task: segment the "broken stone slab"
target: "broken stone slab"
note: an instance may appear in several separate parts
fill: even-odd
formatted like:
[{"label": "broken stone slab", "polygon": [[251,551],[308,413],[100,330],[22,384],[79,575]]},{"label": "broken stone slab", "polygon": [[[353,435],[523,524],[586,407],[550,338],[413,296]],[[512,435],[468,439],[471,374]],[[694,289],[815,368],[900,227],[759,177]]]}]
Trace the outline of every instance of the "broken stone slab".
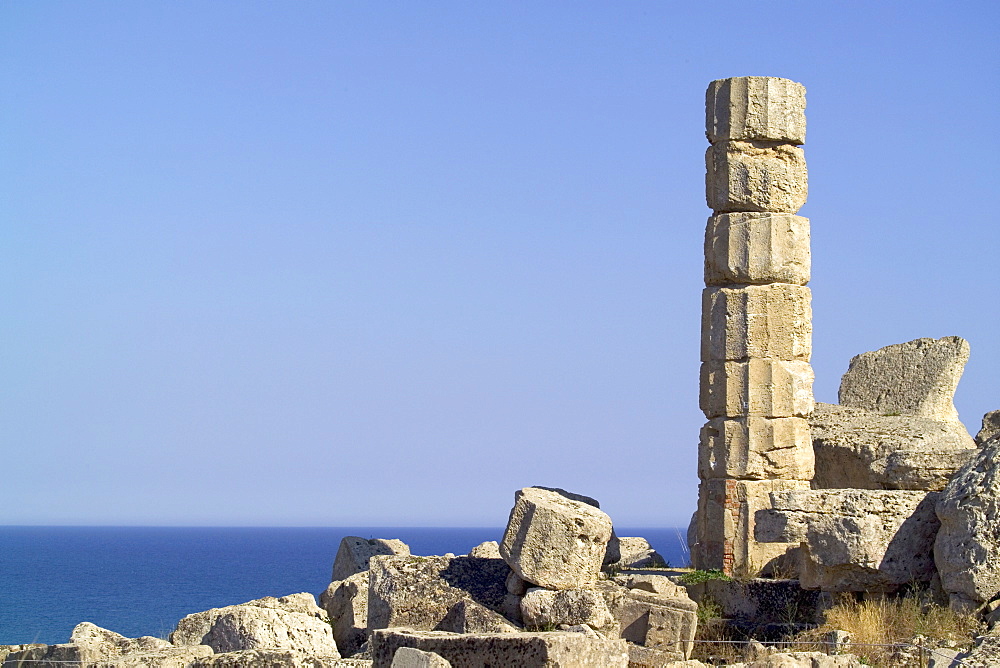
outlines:
[{"label": "broken stone slab", "polygon": [[795,144],[804,144],[806,128],[805,109],[805,88],[802,84],[786,79],[774,77],[747,76],[722,79],[710,82],[706,95],[706,135],[711,143],[727,140],[765,140]]},{"label": "broken stone slab", "polygon": [[701,385],[700,406],[707,418],[752,416],[769,418],[806,417],[811,414],[814,406],[813,389],[814,373],[810,364],[804,361],[788,361],[769,359],[751,359],[744,361],[714,361],[704,362],[701,367]]},{"label": "broken stone slab", "polygon": [[468,556],[478,558],[487,558],[500,559],[499,545],[497,541],[486,541],[476,546],[470,550]]},{"label": "broken stone slab", "polygon": [[861,668],[868,665],[852,654],[828,655],[821,652],[788,652],[770,654],[769,656],[746,663],[739,663],[729,664],[729,668]]},{"label": "broken stone slab", "polygon": [[628,668],[628,654],[625,642],[620,640],[606,640],[590,637],[582,633],[558,631],[552,632],[528,632],[516,634],[457,634],[433,631],[418,631],[400,628],[374,630],[371,642],[374,668],[390,668],[393,655],[402,647],[410,647],[437,654],[447,660],[453,668],[481,668],[485,666],[519,666],[573,668]]},{"label": "broken stone slab", "polygon": [[342,581],[332,582],[320,597],[320,606],[326,610],[332,623],[335,641],[342,656],[352,656],[360,652],[368,637],[368,595],[369,573],[365,571],[351,576]]},{"label": "broken stone slab", "polygon": [[335,558],[331,581],[339,581],[344,580],[353,575],[368,570],[371,557],[382,555],[410,555],[410,549],[405,543],[397,539],[366,539],[355,536],[349,536],[342,539]]},{"label": "broken stone slab", "polygon": [[811,260],[809,219],[791,214],[767,212],[735,212],[711,216],[708,220],[705,237],[705,282],[708,286],[781,283],[805,285],[810,281]]},{"label": "broken stone slab", "polygon": [[30,666],[75,666],[101,668],[114,666],[116,668],[188,668],[204,657],[213,656],[213,651],[209,646],[197,645],[177,647],[171,645],[153,650],[135,649],[124,654],[106,653],[110,648],[87,644],[68,643],[64,644],[44,645],[32,644],[7,654],[3,661],[4,668],[18,668]]},{"label": "broken stone slab", "polygon": [[519,633],[522,629],[512,623],[501,614],[485,607],[469,599],[463,599],[454,604],[442,620],[433,630],[446,631],[456,633]]},{"label": "broken stone slab", "polygon": [[709,668],[709,665],[693,659],[681,660],[676,659],[676,653],[628,643],[629,663],[629,668]]},{"label": "broken stone slab", "polygon": [[721,569],[728,575],[734,574],[751,576],[770,571],[786,553],[799,547],[798,539],[786,543],[760,542],[754,538],[758,512],[771,508],[771,493],[810,489],[808,481],[773,479],[759,481],[724,479],[711,479],[700,482],[698,508],[693,524],[693,536],[689,535],[692,563],[695,568],[704,570]]},{"label": "broken stone slab", "polygon": [[145,636],[138,638],[129,638],[117,633],[97,626],[88,622],[81,622],[73,629],[70,639],[70,643],[91,647],[107,657],[113,657],[140,652],[150,652],[173,647],[171,643],[165,640],[149,636]]},{"label": "broken stone slab", "polygon": [[503,560],[460,557],[375,556],[371,559],[368,601],[368,630],[401,626],[422,630],[432,630],[444,620],[454,605],[460,601],[470,599],[494,611],[499,611],[507,594],[505,583],[510,570]]},{"label": "broken stone slab", "polygon": [[682,590],[676,590],[670,595],[659,594],[639,589],[627,589],[613,582],[601,582],[598,588],[604,598],[611,616],[615,619],[617,636],[632,643],[655,648],[672,656],[674,660],[682,660],[690,657],[697,628],[697,604]]},{"label": "broken stone slab", "polygon": [[738,361],[748,359],[770,359],[808,362],[811,354],[812,323],[811,292],[808,287],[782,284],[771,284],[736,288],[706,288],[703,293],[701,361]]},{"label": "broken stone slab", "polygon": [[208,645],[217,653],[245,650],[281,650],[300,651],[312,656],[340,658],[326,611],[317,606],[311,594],[301,593],[279,598],[267,597],[242,604],[213,609],[189,615],[180,620],[176,628],[170,635],[170,642],[176,645]]},{"label": "broken stone slab", "polygon": [[616,623],[609,611],[603,595],[594,589],[575,589],[551,590],[540,588],[533,588],[528,590],[520,601],[522,621],[526,627],[540,630],[565,625],[570,626],[584,624],[596,630],[607,629]]},{"label": "broken stone slab", "polygon": [[665,565],[664,559],[649,543],[645,538],[639,537],[618,537],[620,558],[606,567],[613,570],[647,568]]},{"label": "broken stone slab", "polygon": [[623,574],[615,576],[612,581],[626,589],[642,591],[672,597],[683,597],[688,596],[687,589],[683,586],[677,584],[667,575],[643,573],[639,574]]},{"label": "broken stone slab", "polygon": [[771,419],[759,417],[749,417],[736,419],[716,418],[708,421],[702,428],[699,452],[699,475],[703,480],[731,478],[751,480],[782,479],[807,481],[813,478],[815,470],[809,423],[806,419],[796,417]]},{"label": "broken stone slab", "polygon": [[954,395],[968,358],[970,349],[968,342],[956,335],[939,339],[922,338],[904,343],[891,345],[855,356],[841,380],[838,400],[841,405],[865,409],[885,415],[912,415],[937,420],[958,422],[959,418],[953,402]]},{"label": "broken stone slab", "polygon": [[976,445],[982,446],[990,439],[1000,433],[1000,410],[997,410],[988,412],[984,415],[981,428],[975,438]]},{"label": "broken stone slab", "polygon": [[991,600],[1000,592],[1000,436],[994,436],[954,475],[937,500],[936,513],[941,525],[932,550],[941,580],[942,589],[949,594],[952,607],[963,612],[974,609]]},{"label": "broken stone slab", "polygon": [[418,649],[407,647],[401,647],[394,654],[391,666],[393,668],[451,668],[451,664],[447,660],[432,652],[425,652]]},{"label": "broken stone slab", "polygon": [[503,558],[520,578],[539,586],[551,589],[577,588],[598,579],[612,532],[612,522],[608,516],[593,505],[572,499],[560,493],[539,488],[525,488],[515,493],[515,501],[500,548]]},{"label": "broken stone slab", "polygon": [[938,492],[887,490],[825,489],[781,492],[771,494],[773,507],[758,514],[755,537],[758,541],[801,542],[802,546],[799,579],[802,587],[830,592],[862,591],[891,593],[906,585],[931,582],[936,572],[932,551],[940,524],[934,511]]},{"label": "broken stone slab", "polygon": [[817,402],[809,421],[816,464],[812,487],[819,489],[857,488],[862,489],[895,489],[937,491],[943,489],[953,474],[977,452],[976,444],[960,422],[946,422],[908,415],[886,416],[867,410]]},{"label": "broken stone slab", "polygon": [[339,659],[328,657],[314,656],[304,652],[289,650],[261,650],[243,650],[211,655],[199,658],[189,664],[184,668],[370,668],[372,664],[371,660],[351,659]]},{"label": "broken stone slab", "polygon": [[817,590],[803,589],[797,579],[752,578],[747,580],[715,579],[684,585],[690,597],[696,601],[710,600],[721,609],[720,617],[740,622],[740,626],[750,626],[749,622],[756,626],[791,623],[808,625],[821,623],[827,605],[828,596]]},{"label": "broken stone slab", "polygon": [[706,197],[709,208],[717,213],[740,212],[753,212],[796,213],[806,202],[808,191],[808,177],[804,152],[801,148],[788,144],[752,140],[748,141],[720,141],[711,145],[706,152]]}]

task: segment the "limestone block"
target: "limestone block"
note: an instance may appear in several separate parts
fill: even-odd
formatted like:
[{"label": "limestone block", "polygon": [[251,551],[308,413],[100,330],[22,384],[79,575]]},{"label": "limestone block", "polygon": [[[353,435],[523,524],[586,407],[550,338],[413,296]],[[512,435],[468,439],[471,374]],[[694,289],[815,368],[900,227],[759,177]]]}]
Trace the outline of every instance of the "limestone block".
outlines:
[{"label": "limestone block", "polygon": [[375,556],[370,563],[370,571],[367,626],[369,630],[388,627],[403,626],[423,630],[433,630],[443,621],[457,602],[470,599],[494,611],[499,610],[507,593],[505,583],[509,570],[503,560],[444,556],[425,557],[403,556]]},{"label": "limestone block", "polygon": [[361,659],[334,659],[327,657],[317,657],[304,652],[291,650],[240,650],[207,656],[185,665],[184,668],[370,668],[372,662]]},{"label": "limestone block", "polygon": [[567,497],[560,493],[539,488],[525,488],[517,492],[500,549],[502,557],[522,579],[542,587],[553,589],[576,588],[597,580],[612,531],[611,519],[596,507]]},{"label": "limestone block", "polygon": [[706,288],[703,293],[701,361],[733,361],[768,358],[787,361],[809,361],[811,352],[812,322],[811,293],[808,287],[783,284],[772,284],[737,288]]},{"label": "limestone block", "polygon": [[431,652],[425,652],[414,648],[402,647],[396,651],[392,661],[391,668],[451,668],[451,664],[440,656]]},{"label": "limestone block", "polygon": [[154,651],[171,647],[171,643],[163,639],[147,636],[136,638],[128,638],[117,633],[97,626],[88,622],[82,622],[73,629],[70,639],[70,643],[89,646],[107,657],[114,657],[133,653]]},{"label": "limestone block", "polygon": [[644,574],[626,574],[615,576],[614,582],[627,589],[647,592],[672,597],[688,596],[685,587],[675,584],[668,575],[642,573]]},{"label": "limestone block", "polygon": [[180,620],[176,628],[170,635],[170,642],[176,645],[208,645],[217,653],[252,649],[301,651],[312,655],[339,658],[339,652],[334,640],[326,611],[317,606],[312,594],[302,593],[279,598],[267,597],[242,604],[213,609],[189,615]]},{"label": "limestone block", "polygon": [[806,121],[805,116],[805,86],[787,79],[772,77],[748,76],[716,80],[709,84],[706,96],[706,134],[711,143],[723,140],[766,140],[799,144],[805,144]]},{"label": "limestone block", "polygon": [[606,629],[615,623],[601,594],[593,589],[576,589],[550,590],[539,588],[531,588],[521,600],[521,615],[525,626],[540,629],[549,628],[561,625],[574,625],[585,624],[594,629]]},{"label": "limestone block", "polygon": [[610,569],[646,568],[664,565],[664,560],[660,554],[656,552],[645,538],[639,537],[619,537],[619,559],[610,565]]},{"label": "limestone block", "polygon": [[506,589],[508,593],[519,597],[524,595],[530,585],[518,576],[516,572],[510,571],[505,581]]},{"label": "limestone block", "polygon": [[814,488],[900,489],[934,491],[943,489],[952,475],[977,452],[976,444],[961,423],[940,421],[906,415],[888,416],[866,410],[816,402],[813,415],[809,418],[816,462],[816,473],[812,483]]},{"label": "limestone block", "polygon": [[368,618],[368,594],[369,572],[357,573],[342,581],[332,582],[320,597],[320,606],[326,610],[332,622],[335,641],[342,656],[352,656],[360,651],[368,636],[367,628]]},{"label": "limestone block", "polygon": [[802,418],[773,418],[749,417],[734,419],[716,418],[708,421],[701,431],[701,444],[699,448],[699,476],[703,479],[733,478],[751,480],[783,479],[806,481],[811,480],[814,474],[814,457],[808,421]]},{"label": "limestone block", "polygon": [[808,191],[807,168],[803,149],[795,146],[758,141],[721,141],[709,147],[706,154],[706,195],[708,206],[717,213],[736,212],[759,212],[796,213],[806,202]]},{"label": "limestone block", "polygon": [[493,558],[497,559],[501,558],[499,551],[499,545],[497,541],[486,541],[474,547],[470,551],[468,556],[478,558]]},{"label": "limestone block", "polygon": [[50,645],[36,644],[16,646],[4,658],[3,665],[12,668],[18,668],[22,666],[72,666],[130,668],[187,668],[198,665],[198,661],[213,654],[212,648],[204,645],[195,645],[179,647],[169,646],[152,650],[133,649],[124,654],[115,654],[108,645],[67,643]]},{"label": "limestone block", "polygon": [[726,479],[702,480],[699,486],[699,502],[695,530],[696,542],[692,545],[691,556],[694,567],[701,569],[720,569],[729,574],[751,575],[768,570],[771,563],[799,545],[797,540],[785,543],[771,542],[759,542],[753,537],[759,511],[771,508],[770,494],[777,492],[809,489],[809,481],[773,479],[754,481]]},{"label": "limestone block", "polygon": [[904,414],[948,421],[958,421],[958,415],[953,403],[954,394],[969,357],[969,343],[959,337],[952,336],[939,339],[924,338],[889,346],[854,357],[842,379],[839,391],[839,403],[845,406],[861,408],[888,415]]},{"label": "limestone block", "polygon": [[636,589],[626,589],[614,583],[605,582],[598,586],[616,623],[619,637],[633,643],[656,648],[672,654],[674,661],[689,658],[693,645],[693,639],[697,629],[697,604],[689,598],[683,589],[678,589],[667,595]]},{"label": "limestone block", "polygon": [[751,359],[744,361],[712,361],[703,363],[701,369],[701,407],[707,418],[755,416],[773,418],[794,417],[805,417],[812,413],[814,403],[813,392],[814,373],[809,363],[804,361],[788,361],[769,359]]},{"label": "limestone block", "polygon": [[800,587],[798,580],[790,579],[752,578],[747,580],[737,579],[726,580],[714,579],[685,586],[691,598],[697,601],[710,600],[721,610],[719,616],[739,622],[739,626],[746,627],[780,624],[814,624],[822,621],[825,597],[818,590],[805,590]]},{"label": "limestone block", "polygon": [[502,615],[481,605],[470,599],[462,599],[453,605],[443,619],[433,630],[446,631],[457,633],[516,633],[521,631],[520,627],[515,626]]},{"label": "limestone block", "polygon": [[436,654],[448,660],[453,668],[481,668],[485,666],[558,666],[562,668],[628,668],[628,653],[625,641],[599,639],[583,633],[558,631],[550,632],[529,632],[514,634],[462,634],[394,628],[373,631],[371,643],[374,668],[389,668],[394,654],[400,647],[411,647]]},{"label": "limestone block", "polygon": [[772,494],[773,508],[760,514],[757,519],[756,536],[757,540],[801,541],[803,549],[800,576],[801,587],[832,592],[856,591],[893,592],[903,585],[930,582],[935,572],[932,549],[940,525],[934,511],[938,493],[919,491],[832,489],[782,492]]},{"label": "limestone block", "polygon": [[786,283],[804,286],[810,280],[811,262],[809,219],[792,214],[763,212],[736,212],[711,216],[708,220],[705,238],[705,284],[710,285]]},{"label": "limestone block", "polygon": [[987,440],[1000,433],[1000,409],[986,413],[983,418],[981,429],[977,434],[975,438],[976,444],[982,446]]},{"label": "limestone block", "polygon": [[942,492],[936,506],[936,512],[941,524],[934,546],[934,555],[943,588],[951,597],[953,608],[970,609],[994,598],[1000,591],[1000,436],[995,436],[986,442],[970,461],[957,472]]},{"label": "limestone block", "polygon": [[331,581],[337,581],[344,580],[354,574],[368,570],[370,560],[372,556],[381,555],[410,555],[410,549],[406,544],[397,539],[366,539],[354,536],[349,536],[342,539],[335,558]]}]

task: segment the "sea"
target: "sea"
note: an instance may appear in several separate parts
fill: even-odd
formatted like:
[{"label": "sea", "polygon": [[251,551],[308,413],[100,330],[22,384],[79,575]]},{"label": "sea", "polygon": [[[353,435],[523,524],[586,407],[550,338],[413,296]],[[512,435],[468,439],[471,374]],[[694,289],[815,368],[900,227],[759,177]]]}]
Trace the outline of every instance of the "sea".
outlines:
[{"label": "sea", "polygon": [[[333,560],[342,537],[401,538],[415,555],[465,554],[479,542],[502,539],[503,528],[353,527],[322,528],[174,527],[78,527],[0,526],[0,644],[65,643],[78,622],[88,621],[131,638],[147,635],[165,638],[184,615],[264,597],[309,592],[318,597],[330,582]],[[615,528],[619,536],[644,536],[671,566],[687,565],[685,529],[668,528]]]}]

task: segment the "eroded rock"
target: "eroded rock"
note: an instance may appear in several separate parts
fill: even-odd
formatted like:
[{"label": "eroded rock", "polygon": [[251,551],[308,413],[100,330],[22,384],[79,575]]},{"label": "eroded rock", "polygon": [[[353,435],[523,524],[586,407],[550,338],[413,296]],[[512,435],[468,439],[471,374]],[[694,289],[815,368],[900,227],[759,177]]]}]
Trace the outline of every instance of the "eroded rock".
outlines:
[{"label": "eroded rock", "polygon": [[368,620],[368,595],[369,573],[365,571],[353,575],[342,581],[332,582],[320,597],[320,604],[327,612],[332,623],[335,641],[342,656],[352,656],[360,651],[368,636],[367,628]]},{"label": "eroded rock", "polygon": [[605,629],[616,623],[609,611],[604,598],[599,592],[593,589],[578,589],[550,590],[539,588],[533,588],[528,590],[521,600],[521,613],[523,622],[526,627],[544,630],[562,625],[572,626],[583,624],[595,629]]},{"label": "eroded rock", "polygon": [[382,555],[410,555],[410,548],[399,539],[366,539],[354,536],[349,536],[342,539],[335,558],[331,580],[336,581],[344,580],[352,575],[368,570],[371,557]]}]

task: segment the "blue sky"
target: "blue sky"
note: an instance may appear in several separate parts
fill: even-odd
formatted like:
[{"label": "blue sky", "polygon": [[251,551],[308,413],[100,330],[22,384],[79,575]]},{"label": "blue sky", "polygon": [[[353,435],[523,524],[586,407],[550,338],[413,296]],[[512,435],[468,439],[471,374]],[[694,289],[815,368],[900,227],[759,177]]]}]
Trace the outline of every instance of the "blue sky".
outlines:
[{"label": "blue sky", "polygon": [[964,336],[973,349],[955,404],[974,433],[985,411],[1000,408],[996,255],[1000,242],[996,209],[1000,9],[995,2],[539,2],[32,2],[0,3],[0,226],[0,441],[4,455],[0,524],[351,525],[502,525],[519,486],[556,485],[596,497],[621,526],[685,526],[696,501],[698,354],[704,202],[704,90],[712,79],[743,75],[785,76],[807,86],[810,199],[801,212],[812,220],[816,396],[834,402],[840,376],[856,353],[919,337]]}]

